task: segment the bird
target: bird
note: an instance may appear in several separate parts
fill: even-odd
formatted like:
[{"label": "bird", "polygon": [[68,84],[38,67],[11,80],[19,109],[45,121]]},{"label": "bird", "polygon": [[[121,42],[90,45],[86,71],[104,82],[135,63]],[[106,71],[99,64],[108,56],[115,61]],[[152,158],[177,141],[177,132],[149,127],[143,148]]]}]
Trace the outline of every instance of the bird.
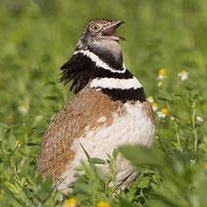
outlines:
[{"label": "bird", "polygon": [[[71,185],[76,179],[76,169],[82,161],[87,161],[86,151],[90,157],[95,157],[104,160],[122,145],[135,144],[150,147],[154,139],[155,126],[153,112],[150,104],[146,99],[146,95],[143,87],[139,80],[132,74],[124,64],[122,48],[120,41],[126,39],[115,32],[125,21],[113,19],[102,18],[90,20],[81,34],[72,57],[64,64],[60,68],[62,72],[60,81],[66,85],[70,82],[70,89],[74,94],[74,98],[65,104],[63,108],[58,112],[50,123],[44,134],[41,142],[40,153],[38,161],[38,168],[40,173],[43,177],[52,176],[54,183],[58,191],[67,192]],[[116,180],[113,184],[119,189],[125,188],[136,178],[137,174],[130,162],[119,153],[116,160]],[[103,170],[105,176],[109,175],[109,167],[107,162],[103,165],[96,165]]]}]

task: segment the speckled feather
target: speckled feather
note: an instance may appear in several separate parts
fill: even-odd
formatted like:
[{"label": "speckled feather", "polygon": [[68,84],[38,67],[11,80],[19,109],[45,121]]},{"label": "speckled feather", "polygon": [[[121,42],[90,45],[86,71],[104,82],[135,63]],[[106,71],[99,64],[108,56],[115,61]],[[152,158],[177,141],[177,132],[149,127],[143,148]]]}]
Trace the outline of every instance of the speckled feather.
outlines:
[{"label": "speckled feather", "polygon": [[71,148],[74,139],[78,138],[84,135],[85,127],[93,129],[101,125],[101,123],[96,121],[102,116],[107,118],[106,124],[109,125],[112,121],[112,112],[116,111],[120,111],[121,115],[121,103],[117,101],[116,102],[112,101],[108,96],[102,93],[86,87],[81,91],[76,96],[71,103],[67,103],[63,109],[58,113],[50,124],[44,135],[41,146],[41,151],[39,159],[39,169],[43,176],[51,175],[55,178],[59,176],[64,171],[65,165],[69,163],[74,157],[74,153]]},{"label": "speckled feather", "polygon": [[[47,130],[44,135],[41,146],[41,151],[39,159],[39,170],[45,178],[47,175],[52,175],[55,181],[57,179],[64,173],[66,165],[69,165],[72,161],[74,159],[75,153],[71,148],[75,139],[82,137],[88,132],[86,131],[94,130],[102,125],[104,123],[98,121],[100,117],[106,117],[104,124],[104,127],[111,125],[113,120],[112,114],[115,112],[122,116],[124,112],[120,101],[113,101],[106,95],[98,91],[86,87],[81,91],[77,95],[72,102],[66,104],[64,108],[57,114],[50,124]],[[143,105],[143,109],[145,113],[151,120],[153,123],[153,112],[149,103],[144,101]]]}]

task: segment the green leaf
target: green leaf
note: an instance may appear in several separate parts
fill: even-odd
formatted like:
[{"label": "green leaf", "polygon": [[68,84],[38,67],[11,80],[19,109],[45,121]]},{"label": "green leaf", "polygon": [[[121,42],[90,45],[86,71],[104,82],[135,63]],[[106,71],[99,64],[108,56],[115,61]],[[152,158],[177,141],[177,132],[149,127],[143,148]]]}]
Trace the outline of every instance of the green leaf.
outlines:
[{"label": "green leaf", "polygon": [[106,161],[102,159],[94,157],[90,159],[92,163],[97,164],[106,164]]},{"label": "green leaf", "polygon": [[163,160],[160,156],[155,150],[142,146],[138,145],[134,146],[127,145],[129,146],[124,146],[119,148],[119,150],[124,156],[126,158],[134,165],[137,167],[147,167],[145,166],[154,167],[161,167],[163,164]]}]

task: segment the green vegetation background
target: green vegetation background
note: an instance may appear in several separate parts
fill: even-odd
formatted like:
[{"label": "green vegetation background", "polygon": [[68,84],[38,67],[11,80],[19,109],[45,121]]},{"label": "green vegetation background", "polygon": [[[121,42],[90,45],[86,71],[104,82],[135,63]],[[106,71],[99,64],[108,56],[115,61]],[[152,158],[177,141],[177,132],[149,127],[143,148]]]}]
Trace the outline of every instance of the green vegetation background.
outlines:
[{"label": "green vegetation background", "polygon": [[[78,40],[81,31],[89,19],[103,17],[120,19],[126,22],[119,30],[120,34],[125,37],[126,41],[122,43],[126,65],[142,82],[148,95],[153,95],[162,107],[170,107],[170,113],[179,121],[171,124],[170,119],[165,121],[157,121],[158,125],[157,138],[154,148],[158,149],[158,153],[166,155],[176,151],[188,153],[191,161],[198,161],[199,166],[206,162],[206,130],[207,106],[206,102],[207,96],[207,4],[206,0],[117,0],[109,1],[79,0],[75,1],[69,0],[0,0],[0,206],[51,206],[59,205],[55,194],[50,191],[51,184],[46,183],[43,188],[36,167],[41,137],[51,118],[73,94],[68,92],[68,87],[62,86],[59,82],[60,72],[59,67],[71,56]],[[103,199],[108,199],[112,206],[148,206],[149,193],[153,188],[150,181],[145,185],[147,191],[142,192],[142,199],[136,199],[134,190],[139,184],[132,189],[130,194],[125,193],[115,201],[109,196],[101,194]],[[167,68],[167,78],[162,89],[157,87],[157,77],[159,68]],[[186,83],[181,83],[176,74],[182,70],[189,71],[189,78]],[[196,196],[196,201],[181,202],[182,206],[202,206],[201,198]],[[204,121],[200,124],[194,122],[195,114],[203,117]],[[160,205],[167,200],[162,197],[156,197]],[[185,184],[191,182],[183,178],[178,178]],[[172,202],[162,206],[174,206],[179,205]],[[150,180],[154,174],[148,173],[146,179]],[[180,201],[176,196],[171,198],[175,203]],[[182,198],[191,196],[190,190],[188,196],[180,194]],[[85,206],[94,205],[88,201]],[[201,174],[202,169],[196,167]],[[160,145],[159,137],[163,141]],[[149,206],[156,206],[154,203]]]}]

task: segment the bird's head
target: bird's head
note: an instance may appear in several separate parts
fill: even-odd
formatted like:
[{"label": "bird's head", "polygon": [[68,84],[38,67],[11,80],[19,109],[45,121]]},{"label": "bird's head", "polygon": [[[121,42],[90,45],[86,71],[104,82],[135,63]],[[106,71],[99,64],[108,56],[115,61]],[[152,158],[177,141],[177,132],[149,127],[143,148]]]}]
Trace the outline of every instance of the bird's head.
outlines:
[{"label": "bird's head", "polygon": [[[119,45],[119,40],[124,39],[124,38],[116,34],[116,29],[124,22],[119,20],[100,19],[96,19],[90,21],[82,33],[74,53],[70,60],[64,64],[61,68],[63,72],[61,79],[65,84],[72,80],[71,91],[74,87],[74,92],[76,93],[82,89],[88,83],[91,78],[95,77],[95,73],[103,73],[108,70],[103,67],[112,68],[112,71],[118,71],[125,70],[123,63],[122,53],[122,49],[120,43]],[[108,73],[113,73],[109,69]]]},{"label": "bird's head", "polygon": [[98,50],[98,52],[102,51],[106,51],[114,53],[115,51],[120,54],[121,50],[121,47],[119,43],[119,40],[123,40],[124,38],[116,34],[116,29],[124,22],[119,20],[101,19],[96,19],[90,21],[81,35],[80,39],[77,46],[77,49],[83,49],[92,48],[92,50]]},{"label": "bird's head", "polygon": [[91,41],[103,41],[101,40],[115,41],[117,42],[121,39],[123,39],[123,37],[117,35],[116,33],[116,29],[124,22],[119,20],[100,19],[90,20],[89,22],[81,37],[85,40],[90,42]]}]

